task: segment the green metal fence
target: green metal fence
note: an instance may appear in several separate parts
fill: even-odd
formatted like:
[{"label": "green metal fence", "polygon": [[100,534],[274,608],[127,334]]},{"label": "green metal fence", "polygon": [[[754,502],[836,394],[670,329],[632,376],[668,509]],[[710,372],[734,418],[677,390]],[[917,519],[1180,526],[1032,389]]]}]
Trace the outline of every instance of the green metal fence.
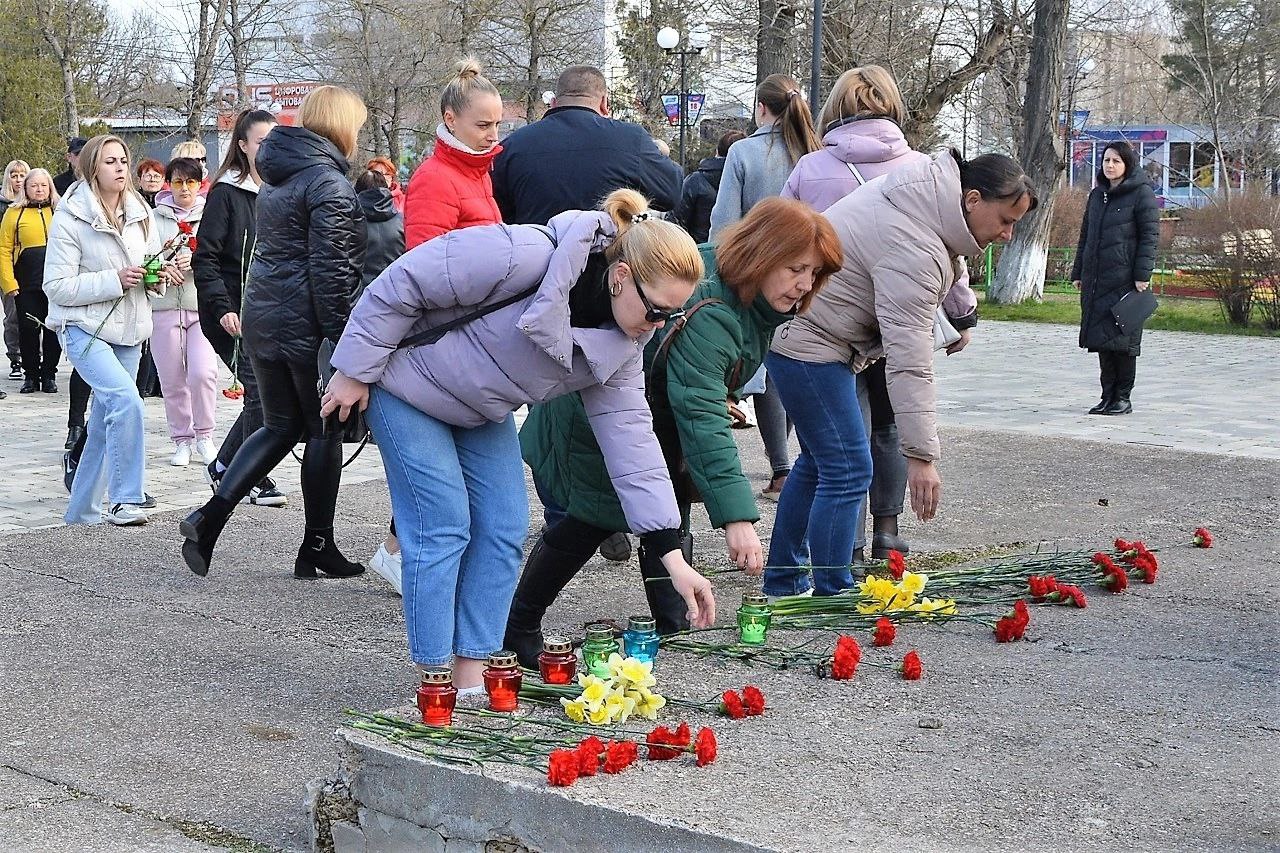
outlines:
[{"label": "green metal fence", "polygon": [[[1055,247],[1047,250],[1047,260],[1044,293],[1072,294],[1076,292],[1072,284],[1071,274],[1076,252],[1075,247]],[[975,289],[984,290],[990,287],[1002,247],[990,244],[982,255],[971,259],[971,284]],[[1152,289],[1158,294],[1163,294],[1166,285],[1171,284],[1177,269],[1167,252],[1159,252],[1157,256],[1157,264],[1152,277]]]}]

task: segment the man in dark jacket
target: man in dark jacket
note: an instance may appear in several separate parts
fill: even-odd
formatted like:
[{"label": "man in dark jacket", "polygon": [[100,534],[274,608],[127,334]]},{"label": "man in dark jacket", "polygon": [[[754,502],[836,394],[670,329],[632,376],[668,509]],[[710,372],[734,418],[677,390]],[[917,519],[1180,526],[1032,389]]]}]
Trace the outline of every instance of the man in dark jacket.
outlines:
[{"label": "man in dark jacket", "polygon": [[651,138],[641,127],[609,118],[608,94],[604,75],[594,67],[574,66],[559,75],[553,108],[539,121],[518,130],[502,141],[503,151],[495,161],[492,176],[494,194],[506,223],[544,224],[553,216],[572,209],[593,209],[609,192],[621,188],[633,188],[648,197],[656,209],[673,210],[679,199],[682,174],[680,167],[660,153]]},{"label": "man in dark jacket", "polygon": [[66,155],[67,169],[53,178],[53,184],[59,196],[64,196],[71,184],[79,178],[79,157],[82,149],[87,143],[86,139],[78,136],[68,139],[68,147]]},{"label": "man in dark jacket", "polygon": [[688,176],[685,180],[680,201],[675,211],[673,219],[690,233],[697,243],[702,244],[709,240],[711,210],[715,203],[729,147],[737,141],[746,137],[741,131],[729,131],[721,136],[718,142],[716,156],[702,160],[697,171]]}]

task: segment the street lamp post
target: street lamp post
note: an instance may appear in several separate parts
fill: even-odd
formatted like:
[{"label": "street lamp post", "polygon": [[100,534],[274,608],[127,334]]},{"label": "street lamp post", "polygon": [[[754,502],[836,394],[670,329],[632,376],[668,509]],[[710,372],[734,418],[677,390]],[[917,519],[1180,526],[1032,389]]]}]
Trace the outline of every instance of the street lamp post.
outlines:
[{"label": "street lamp post", "polygon": [[680,165],[685,166],[686,137],[688,126],[687,114],[688,110],[687,59],[689,55],[698,55],[710,43],[710,33],[705,25],[699,24],[691,28],[686,39],[687,48],[682,50],[677,49],[680,39],[679,31],[671,27],[665,27],[659,30],[656,36],[657,45],[668,54],[678,54],[680,58],[679,107],[679,120],[680,134],[678,154]]}]

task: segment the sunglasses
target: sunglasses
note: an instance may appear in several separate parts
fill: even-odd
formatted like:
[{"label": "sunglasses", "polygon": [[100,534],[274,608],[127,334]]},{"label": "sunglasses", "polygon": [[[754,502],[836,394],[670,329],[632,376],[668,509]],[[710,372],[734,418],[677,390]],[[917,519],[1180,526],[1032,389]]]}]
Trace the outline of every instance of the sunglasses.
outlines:
[{"label": "sunglasses", "polygon": [[176,179],[169,182],[172,187],[199,187],[201,181],[196,179]]},{"label": "sunglasses", "polygon": [[645,294],[638,280],[633,277],[632,281],[639,296],[646,310],[645,317],[646,322],[653,323],[674,321],[684,316],[685,312],[683,307],[674,309],[660,309],[653,305]]}]

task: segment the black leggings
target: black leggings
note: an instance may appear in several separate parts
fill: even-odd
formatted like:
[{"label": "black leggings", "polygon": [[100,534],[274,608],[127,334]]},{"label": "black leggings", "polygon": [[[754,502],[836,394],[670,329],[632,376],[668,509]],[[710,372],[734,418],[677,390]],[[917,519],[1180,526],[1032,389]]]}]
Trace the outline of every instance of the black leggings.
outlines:
[{"label": "black leggings", "polygon": [[219,326],[216,334],[211,335],[203,322],[202,327],[222,361],[231,369],[243,388],[242,408],[235,421],[227,432],[218,453],[218,460],[224,468],[229,466],[236,453],[247,438],[263,426],[264,422],[258,385],[251,361],[242,350],[237,357],[233,338]]},{"label": "black leggings", "polygon": [[342,464],[342,442],[340,436],[324,438],[318,389],[318,375],[314,364],[307,365],[281,361],[253,358],[252,364],[261,396],[264,425],[245,439],[220,481],[217,494],[234,505],[277,466],[299,441],[306,441],[301,470],[301,482],[307,529],[318,530],[332,529]]}]

